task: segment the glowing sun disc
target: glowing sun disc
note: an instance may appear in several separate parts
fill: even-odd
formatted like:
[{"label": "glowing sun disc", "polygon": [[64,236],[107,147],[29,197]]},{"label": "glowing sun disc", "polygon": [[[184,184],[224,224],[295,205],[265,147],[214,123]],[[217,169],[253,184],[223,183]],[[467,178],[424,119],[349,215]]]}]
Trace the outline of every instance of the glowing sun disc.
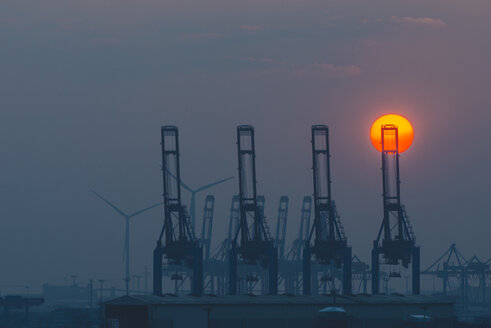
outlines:
[{"label": "glowing sun disc", "polygon": [[376,120],[373,124],[370,131],[370,135],[371,141],[373,145],[377,150],[382,151],[381,136],[381,126],[383,125],[392,124],[398,127],[399,143],[399,152],[401,153],[407,150],[411,145],[413,141],[414,137],[414,131],[412,126],[408,120],[402,116],[394,114],[389,114],[381,117]]}]

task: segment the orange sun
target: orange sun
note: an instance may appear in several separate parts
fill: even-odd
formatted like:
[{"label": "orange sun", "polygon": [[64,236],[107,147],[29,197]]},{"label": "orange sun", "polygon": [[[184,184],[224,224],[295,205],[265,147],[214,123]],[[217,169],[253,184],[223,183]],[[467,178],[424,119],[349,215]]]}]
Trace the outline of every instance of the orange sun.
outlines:
[{"label": "orange sun", "polygon": [[373,145],[377,150],[382,151],[381,136],[381,125],[391,124],[398,127],[399,143],[399,152],[401,153],[408,149],[411,145],[413,141],[414,137],[414,133],[413,128],[409,121],[405,118],[399,115],[393,114],[389,114],[381,117],[376,120],[373,124],[370,131],[370,135],[371,141]]}]

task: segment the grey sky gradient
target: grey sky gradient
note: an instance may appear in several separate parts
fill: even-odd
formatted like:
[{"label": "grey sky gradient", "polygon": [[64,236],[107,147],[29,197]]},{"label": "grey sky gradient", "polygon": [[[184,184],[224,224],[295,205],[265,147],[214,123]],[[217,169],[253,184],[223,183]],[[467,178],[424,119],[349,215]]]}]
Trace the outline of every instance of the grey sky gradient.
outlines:
[{"label": "grey sky gradient", "polygon": [[[283,193],[290,197],[289,240],[297,233],[302,196],[311,193],[310,125],[329,124],[332,153],[333,192],[351,246],[365,262],[382,219],[380,155],[371,145],[368,134],[371,123],[381,114],[393,112],[407,116],[415,128],[415,144],[401,156],[402,196],[422,250],[422,267],[426,266],[454,241],[468,257],[475,254],[486,260],[491,256],[489,234],[491,228],[490,155],[491,85],[490,2],[486,0],[378,1],[281,1],[277,0],[225,1],[129,1],[4,0],[0,5],[0,239],[2,270],[0,288],[2,293],[23,289],[24,285],[40,286],[44,282],[61,282],[71,274],[78,274],[84,283],[89,278],[113,279],[111,284],[122,287],[124,220],[88,191],[94,188],[128,213],[161,200],[159,126],[170,123],[180,127],[182,178],[191,188],[236,174],[235,125],[252,124],[256,127],[258,192],[267,196],[266,211],[270,225],[274,226],[279,198]],[[132,221],[132,272],[139,275],[146,264],[151,268],[152,251],[162,223],[162,212],[154,209]],[[238,192],[237,179],[214,188],[216,206],[213,245],[224,239],[232,194]],[[197,198],[199,225],[205,192]],[[183,191],[187,203],[190,195]]]}]

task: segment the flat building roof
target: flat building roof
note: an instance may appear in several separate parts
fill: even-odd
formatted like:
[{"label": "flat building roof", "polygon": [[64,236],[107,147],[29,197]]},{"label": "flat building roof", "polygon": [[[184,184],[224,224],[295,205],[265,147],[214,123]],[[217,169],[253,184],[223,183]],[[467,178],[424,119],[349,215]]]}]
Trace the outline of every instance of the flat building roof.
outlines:
[{"label": "flat building roof", "polygon": [[371,295],[367,294],[349,295],[338,295],[334,296],[329,294],[325,295],[289,295],[285,294],[281,295],[227,295],[223,296],[207,295],[196,296],[192,295],[176,296],[171,294],[167,294],[162,296],[148,295],[133,295],[116,298],[105,302],[106,305],[211,305],[280,305],[295,304],[299,305],[322,304],[355,305],[392,304],[418,304],[449,305],[454,303],[454,301],[442,298],[432,296],[416,295],[402,295],[398,294],[384,295]]}]

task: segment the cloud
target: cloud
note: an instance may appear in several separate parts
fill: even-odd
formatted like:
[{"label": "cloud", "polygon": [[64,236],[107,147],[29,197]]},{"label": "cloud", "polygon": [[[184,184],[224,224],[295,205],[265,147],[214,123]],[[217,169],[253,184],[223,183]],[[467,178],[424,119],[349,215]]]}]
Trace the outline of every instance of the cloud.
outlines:
[{"label": "cloud", "polygon": [[407,17],[402,17],[392,16],[389,20],[396,23],[407,24],[411,24],[430,27],[439,28],[443,28],[447,26],[447,25],[443,20],[430,18],[426,17],[421,18]]},{"label": "cloud", "polygon": [[185,34],[180,37],[181,40],[196,41],[202,41],[207,40],[218,39],[223,37],[223,35],[219,33],[197,33],[195,34]]},{"label": "cloud", "polygon": [[321,72],[328,73],[328,75],[335,77],[353,77],[358,76],[362,73],[359,67],[355,65],[343,66],[336,66],[332,64],[326,64],[318,63],[312,65],[312,69],[313,67],[317,72]]},{"label": "cloud", "polygon": [[240,27],[242,30],[251,31],[256,31],[263,30],[264,28],[263,26],[255,25],[243,25]]}]

